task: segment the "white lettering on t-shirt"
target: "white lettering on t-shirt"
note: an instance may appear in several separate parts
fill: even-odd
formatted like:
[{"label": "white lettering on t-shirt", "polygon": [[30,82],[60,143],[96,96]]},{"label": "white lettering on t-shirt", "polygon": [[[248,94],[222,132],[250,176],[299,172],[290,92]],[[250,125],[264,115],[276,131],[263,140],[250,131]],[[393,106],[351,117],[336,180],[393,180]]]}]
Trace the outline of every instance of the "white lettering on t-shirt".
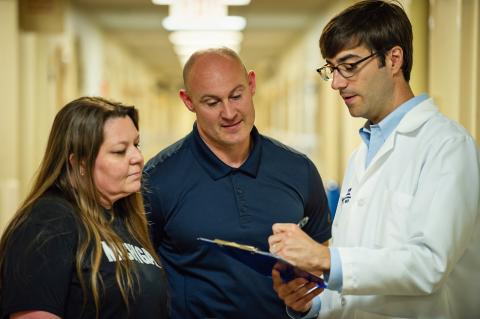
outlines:
[{"label": "white lettering on t-shirt", "polygon": [[109,262],[113,262],[116,261],[115,255],[112,249],[108,246],[106,242],[102,241],[102,246],[104,253],[106,256]]},{"label": "white lettering on t-shirt", "polygon": [[[149,264],[154,265],[161,268],[157,263],[150,253],[146,249],[127,243],[122,243],[127,250],[128,254],[128,260],[133,260],[139,263],[144,264]],[[114,250],[104,241],[101,242],[103,251],[109,262],[117,262],[117,255],[119,260],[123,260],[121,253],[115,254]]]}]

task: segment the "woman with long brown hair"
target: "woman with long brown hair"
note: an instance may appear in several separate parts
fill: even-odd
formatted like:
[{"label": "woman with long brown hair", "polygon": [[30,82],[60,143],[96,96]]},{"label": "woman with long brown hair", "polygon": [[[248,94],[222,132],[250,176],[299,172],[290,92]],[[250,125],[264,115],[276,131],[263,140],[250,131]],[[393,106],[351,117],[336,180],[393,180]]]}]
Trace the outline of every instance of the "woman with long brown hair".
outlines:
[{"label": "woman with long brown hair", "polygon": [[143,157],[139,151],[138,114],[134,106],[125,106],[99,98],[83,97],[68,103],[56,115],[50,134],[45,154],[31,190],[3,234],[0,245],[0,318],[28,319],[85,318],[167,318],[167,287],[163,269],[150,241],[140,192],[143,164]]}]

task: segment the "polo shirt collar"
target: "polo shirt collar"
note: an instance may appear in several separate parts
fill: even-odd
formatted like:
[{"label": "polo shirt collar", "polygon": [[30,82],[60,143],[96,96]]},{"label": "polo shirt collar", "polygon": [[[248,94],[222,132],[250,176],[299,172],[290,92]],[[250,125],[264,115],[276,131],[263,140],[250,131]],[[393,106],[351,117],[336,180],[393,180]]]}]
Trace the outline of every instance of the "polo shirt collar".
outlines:
[{"label": "polo shirt collar", "polygon": [[192,148],[195,158],[199,159],[199,163],[211,177],[215,180],[219,179],[235,171],[240,171],[253,177],[256,177],[260,166],[262,145],[260,135],[254,126],[251,132],[251,136],[253,144],[253,148],[250,153],[246,161],[238,168],[234,168],[229,166],[220,160],[210,149],[202,139],[198,131],[196,121],[193,126],[192,134],[193,138]]}]

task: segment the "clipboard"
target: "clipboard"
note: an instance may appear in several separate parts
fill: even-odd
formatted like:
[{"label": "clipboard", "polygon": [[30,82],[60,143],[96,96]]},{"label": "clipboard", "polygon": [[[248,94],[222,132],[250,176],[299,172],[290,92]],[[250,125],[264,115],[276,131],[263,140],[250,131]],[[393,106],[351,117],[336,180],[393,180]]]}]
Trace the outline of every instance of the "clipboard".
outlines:
[{"label": "clipboard", "polygon": [[284,259],[278,256],[268,252],[262,251],[253,246],[245,245],[234,242],[217,239],[209,239],[200,237],[196,239],[200,241],[204,244],[214,248],[246,265],[264,276],[271,277],[271,272],[273,268],[277,269],[279,271],[283,281],[288,282],[299,277],[304,278],[309,281],[317,283],[317,287],[322,288],[328,287],[322,278],[312,273],[300,269],[294,266]]}]

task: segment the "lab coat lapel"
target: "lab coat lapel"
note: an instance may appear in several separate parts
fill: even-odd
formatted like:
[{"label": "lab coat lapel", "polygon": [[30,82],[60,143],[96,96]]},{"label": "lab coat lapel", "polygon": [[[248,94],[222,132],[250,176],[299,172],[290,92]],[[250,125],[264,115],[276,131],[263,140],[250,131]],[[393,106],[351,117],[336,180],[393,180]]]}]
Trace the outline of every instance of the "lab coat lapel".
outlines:
[{"label": "lab coat lapel", "polygon": [[365,176],[363,177],[368,178],[373,172],[377,171],[378,167],[382,165],[388,158],[394,148],[395,144],[395,137],[397,133],[397,131],[393,131],[382,146],[372,160],[370,164],[366,169]]},{"label": "lab coat lapel", "polygon": [[433,116],[438,113],[437,107],[433,104],[433,100],[430,98],[421,103],[415,107],[409,112],[407,113],[399,124],[396,130],[399,134],[405,133],[409,133],[417,129],[426,122]]},{"label": "lab coat lapel", "polygon": [[418,105],[405,115],[395,130],[392,132],[373,159],[369,166],[365,170],[366,149],[365,145],[365,154],[362,154],[361,158],[363,162],[362,169],[362,182],[372,174],[377,171],[380,166],[386,161],[393,150],[395,146],[395,142],[398,134],[403,134],[411,132],[417,129],[427,121],[432,116],[438,112],[438,110],[433,103],[432,99],[429,98]]},{"label": "lab coat lapel", "polygon": [[354,157],[355,164],[355,178],[357,182],[360,182],[365,174],[366,171],[365,164],[367,153],[367,149],[366,145],[363,142],[358,149],[357,153]]}]

